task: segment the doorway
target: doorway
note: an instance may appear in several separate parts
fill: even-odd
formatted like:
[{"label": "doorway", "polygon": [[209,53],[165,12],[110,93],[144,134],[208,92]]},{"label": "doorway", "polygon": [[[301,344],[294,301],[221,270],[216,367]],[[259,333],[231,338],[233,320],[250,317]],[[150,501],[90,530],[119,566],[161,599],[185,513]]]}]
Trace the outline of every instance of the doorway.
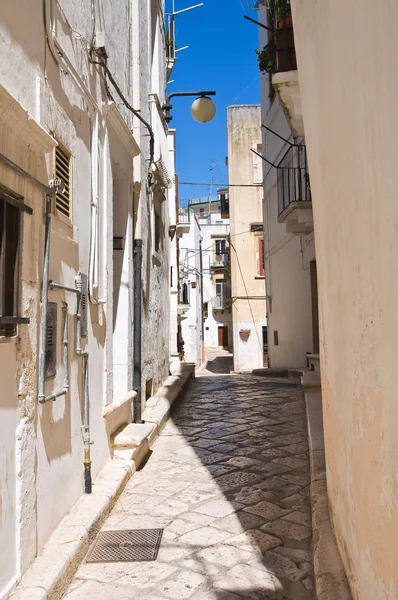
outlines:
[{"label": "doorway", "polygon": [[228,326],[219,326],[218,329],[218,346],[220,347],[224,347],[224,348],[228,347]]}]

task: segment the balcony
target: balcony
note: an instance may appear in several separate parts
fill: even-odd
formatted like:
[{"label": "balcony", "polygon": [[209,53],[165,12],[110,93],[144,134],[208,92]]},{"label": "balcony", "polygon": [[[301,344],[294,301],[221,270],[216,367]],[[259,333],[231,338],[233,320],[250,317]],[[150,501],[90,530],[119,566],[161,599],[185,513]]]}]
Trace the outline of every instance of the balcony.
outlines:
[{"label": "balcony", "polygon": [[216,284],[216,294],[213,299],[213,310],[224,310],[230,308],[231,297],[230,286],[229,282],[217,281]]},{"label": "balcony", "polygon": [[189,233],[190,229],[190,215],[188,210],[186,209],[180,209],[178,210],[177,219],[177,224],[176,229],[177,237],[181,238],[183,234],[188,233]]},{"label": "balcony", "polygon": [[183,281],[182,283],[181,280],[179,284],[178,297],[178,301],[177,314],[182,315],[188,311],[190,307],[190,291],[189,282]]},{"label": "balcony", "polygon": [[212,257],[211,262],[211,268],[228,268],[230,264],[230,255],[229,251],[224,251],[226,252],[217,253]]},{"label": "balcony", "polygon": [[311,197],[310,183],[307,164],[306,149],[305,145],[292,145],[284,155],[277,168],[278,215],[278,222],[286,224],[286,232],[298,235],[305,235],[313,231],[313,217]]},{"label": "balcony", "polygon": [[293,26],[290,4],[290,0],[269,0],[268,17],[269,36],[268,43],[259,54],[259,66],[262,71],[266,71],[270,74],[273,87],[279,98],[291,128],[294,137],[304,137],[304,130],[300,91],[297,68]]},{"label": "balcony", "polygon": [[228,189],[222,189],[224,190],[219,190],[218,195],[218,199],[220,202],[221,214],[221,218],[224,219],[229,219],[229,194]]}]

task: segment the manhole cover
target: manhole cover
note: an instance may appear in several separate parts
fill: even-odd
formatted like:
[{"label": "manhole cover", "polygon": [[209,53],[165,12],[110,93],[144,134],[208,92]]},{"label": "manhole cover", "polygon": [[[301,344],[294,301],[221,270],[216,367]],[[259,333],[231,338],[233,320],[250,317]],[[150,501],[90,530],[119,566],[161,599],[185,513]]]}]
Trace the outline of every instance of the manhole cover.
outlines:
[{"label": "manhole cover", "polygon": [[163,529],[139,529],[137,530],[126,530],[104,531],[99,533],[96,540],[90,549],[86,558],[86,562],[133,562],[156,561],[163,533]]}]

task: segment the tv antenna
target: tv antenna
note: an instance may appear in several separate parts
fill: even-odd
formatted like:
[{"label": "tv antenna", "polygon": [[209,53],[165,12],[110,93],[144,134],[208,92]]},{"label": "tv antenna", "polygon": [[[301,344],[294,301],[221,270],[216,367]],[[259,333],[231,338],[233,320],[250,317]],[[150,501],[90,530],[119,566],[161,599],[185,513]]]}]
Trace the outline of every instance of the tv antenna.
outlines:
[{"label": "tv antenna", "polygon": [[167,21],[167,36],[166,41],[167,63],[167,80],[170,76],[173,68],[177,59],[176,54],[184,50],[188,49],[189,45],[179,48],[176,46],[175,23],[176,17],[181,14],[203,6],[204,2],[179,10],[175,11],[175,0],[172,0],[172,13],[166,13]]}]

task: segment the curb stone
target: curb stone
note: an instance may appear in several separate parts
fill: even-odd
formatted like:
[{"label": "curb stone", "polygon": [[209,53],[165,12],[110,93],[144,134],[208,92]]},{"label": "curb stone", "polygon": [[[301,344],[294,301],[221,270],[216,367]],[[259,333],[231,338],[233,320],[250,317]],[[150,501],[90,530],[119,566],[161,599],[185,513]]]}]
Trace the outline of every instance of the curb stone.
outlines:
[{"label": "curb stone", "polygon": [[[44,546],[43,550],[23,576],[21,582],[9,596],[9,600],[60,600],[69,586],[78,567],[103,523],[113,507],[128,481],[138,468],[133,456],[131,460],[115,458],[108,462],[93,483],[93,493],[89,495],[82,495],[60,523]],[[181,365],[179,372],[168,378],[158,391],[148,402],[143,414],[146,423],[152,423],[155,427],[148,429],[148,437],[143,438],[135,451],[141,455],[140,463],[145,455],[144,446],[150,448],[168,420],[172,404],[179,396],[194,375],[194,366],[187,363]]]},{"label": "curb stone", "polygon": [[333,529],[330,520],[327,490],[325,452],[324,445],[322,406],[322,397],[320,389],[320,381],[318,375],[318,387],[314,379],[314,372],[309,372],[304,375],[302,379],[305,397],[309,443],[311,480],[311,495],[314,565],[314,574],[317,600],[352,600],[351,592],[349,587]]}]

